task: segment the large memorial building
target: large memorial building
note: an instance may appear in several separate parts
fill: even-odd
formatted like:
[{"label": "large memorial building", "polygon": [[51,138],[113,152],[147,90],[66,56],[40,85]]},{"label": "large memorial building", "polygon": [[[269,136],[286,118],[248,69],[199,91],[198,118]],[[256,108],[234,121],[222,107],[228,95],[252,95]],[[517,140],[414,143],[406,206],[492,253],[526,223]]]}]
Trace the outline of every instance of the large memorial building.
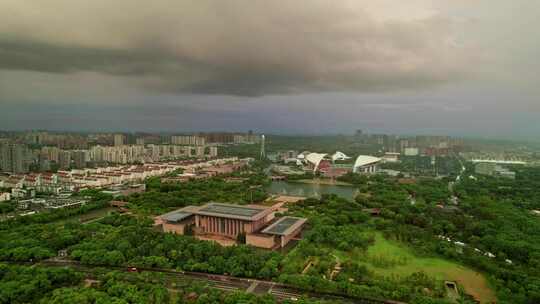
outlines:
[{"label": "large memorial building", "polygon": [[246,243],[259,247],[269,248],[282,247],[299,234],[306,220],[302,218],[286,217],[275,219],[274,216],[276,209],[272,207],[261,206],[257,205],[239,205],[219,203],[209,203],[202,206],[190,206],[161,215],[156,218],[156,225],[161,225],[164,232],[170,232],[180,234],[184,234],[190,231],[196,236],[212,237],[211,236],[226,238],[236,240],[240,234],[246,235]]}]

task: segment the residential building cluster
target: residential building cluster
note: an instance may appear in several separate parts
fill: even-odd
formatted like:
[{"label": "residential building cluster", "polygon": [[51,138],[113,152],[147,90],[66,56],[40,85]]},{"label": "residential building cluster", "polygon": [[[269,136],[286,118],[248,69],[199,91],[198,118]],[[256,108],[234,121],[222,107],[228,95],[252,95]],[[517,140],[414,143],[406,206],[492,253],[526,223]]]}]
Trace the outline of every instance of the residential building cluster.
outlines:
[{"label": "residential building cluster", "polygon": [[145,145],[94,146],[88,149],[72,150],[64,150],[54,146],[45,146],[38,149],[30,150],[26,144],[1,143],[0,146],[0,171],[18,174],[28,173],[30,171],[39,171],[43,172],[60,170],[75,169],[82,169],[88,167],[93,167],[107,163],[112,164],[122,164],[145,163],[191,158],[214,158],[218,156],[218,146],[191,146],[169,145],[157,145],[151,144],[144,146]]},{"label": "residential building cluster", "polygon": [[16,174],[4,177],[0,177],[0,187],[5,188],[12,188],[12,194],[20,190],[17,189],[34,189],[38,192],[58,194],[64,192],[69,192],[87,188],[105,188],[120,184],[125,184],[140,183],[146,178],[156,176],[160,176],[178,169],[182,166],[180,163],[154,163],[150,164],[95,168],[75,169],[67,171],[59,171],[56,173],[33,173],[20,175]]},{"label": "residential building cluster", "polygon": [[195,135],[177,135],[171,136],[171,144],[180,145],[185,145],[200,146],[208,144],[253,144],[258,143],[260,139],[259,136],[250,131],[251,132],[245,133],[199,133]]},{"label": "residential building cluster", "polygon": [[255,144],[260,142],[260,136],[252,133],[247,133],[249,134],[234,134],[233,137],[233,143],[236,144]]},{"label": "residential building cluster", "polygon": [[0,170],[6,172],[21,173],[28,173],[32,158],[32,154],[30,150],[25,145],[19,144],[4,143],[0,145]]},{"label": "residential building cluster", "polygon": [[218,154],[218,147],[214,146],[191,146],[169,145],[157,145],[152,144],[144,146],[140,145],[105,146],[95,146],[88,150],[88,162],[102,162],[126,164],[138,162],[142,163],[147,162],[152,162],[170,160],[185,158],[215,158]]},{"label": "residential building cluster", "polygon": [[431,136],[427,135],[409,136],[403,136],[383,134],[364,134],[361,130],[357,130],[355,137],[358,142],[364,144],[379,145],[384,152],[397,152],[409,156],[423,155],[424,156],[447,156],[452,153],[459,153],[470,148],[465,144],[463,139],[448,137],[450,136]]},{"label": "residential building cluster", "polygon": [[93,133],[89,134],[81,133],[61,133],[42,131],[34,131],[30,132],[18,133],[12,136],[14,140],[18,143],[52,146],[56,146],[62,149],[85,149],[94,145],[119,146],[130,144],[144,145],[145,144],[166,144],[183,145],[200,146],[210,144],[231,144],[240,143],[251,144],[259,142],[259,136],[250,131],[246,133],[214,132],[176,135],[178,134],[169,135],[140,133]]},{"label": "residential building cluster", "polygon": [[202,136],[190,135],[183,135],[179,136],[172,136],[171,139],[171,144],[178,145],[185,145],[200,146],[204,146],[206,143],[206,138]]},{"label": "residential building cluster", "polygon": [[51,209],[78,208],[85,205],[87,202],[87,200],[75,198],[63,197],[56,197],[52,198],[34,198],[21,200],[17,201],[17,209],[22,210],[26,210],[30,209],[34,210]]},{"label": "residential building cluster", "polygon": [[170,174],[174,171],[180,169],[191,172],[196,168],[203,168],[208,172],[215,172],[214,175],[224,172],[229,172],[247,164],[248,160],[239,160],[235,158],[226,158],[207,161],[176,161],[157,163],[151,163],[135,165],[111,166],[96,168],[61,170],[55,173],[48,172],[42,173],[14,174],[7,176],[0,176],[0,188],[11,188],[11,198],[33,198],[36,192],[56,194],[67,193],[89,188],[104,189],[114,196],[128,195],[137,192],[144,192],[145,188],[143,182],[146,178]]},{"label": "residential building cluster", "polygon": [[218,154],[218,146],[224,144],[251,144],[259,142],[259,136],[250,131],[246,133],[213,132],[184,135],[175,135],[139,133],[65,133],[41,131],[32,131],[30,132],[0,132],[0,172],[21,174],[38,171],[43,172],[69,169],[73,168],[78,169],[100,166],[104,163],[115,164],[125,164],[142,163],[173,160],[185,158],[215,158]]},{"label": "residential building cluster", "polygon": [[204,137],[207,143],[216,144],[254,144],[260,142],[260,136],[256,134],[251,131],[247,133],[230,133],[224,132],[202,133],[198,134]]},{"label": "residential building cluster", "polygon": [[15,139],[19,143],[32,144],[39,145],[54,146],[58,147],[62,149],[86,149],[89,144],[88,137],[82,134],[70,133],[53,133],[42,131],[38,132],[33,132],[23,133],[21,137]]},{"label": "residential building cluster", "polygon": [[142,193],[146,191],[146,184],[144,183],[140,183],[132,184],[134,183],[130,184],[119,184],[113,185],[102,191],[102,193],[108,194],[115,198],[123,196],[126,197],[133,194],[138,193]]},{"label": "residential building cluster", "polygon": [[235,157],[231,158],[218,159],[205,162],[197,162],[183,166],[183,172],[174,176],[161,178],[162,183],[181,183],[196,179],[204,179],[219,175],[229,174],[247,166],[251,159],[239,159]]}]

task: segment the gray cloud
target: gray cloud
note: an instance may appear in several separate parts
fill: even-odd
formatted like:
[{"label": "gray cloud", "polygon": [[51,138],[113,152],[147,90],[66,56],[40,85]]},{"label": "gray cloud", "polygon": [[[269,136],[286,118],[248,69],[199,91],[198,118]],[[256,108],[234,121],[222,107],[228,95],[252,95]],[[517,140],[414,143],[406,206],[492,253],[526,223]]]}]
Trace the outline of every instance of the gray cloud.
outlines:
[{"label": "gray cloud", "polygon": [[127,0],[111,1],[97,0],[84,3],[66,0],[56,0],[48,2],[7,0],[7,4],[0,4],[0,19],[6,20],[0,24],[0,69],[23,70],[56,73],[68,73],[89,71],[132,78],[131,85],[160,92],[247,95],[302,93],[310,91],[354,91],[367,92],[425,88],[460,80],[471,76],[471,63],[478,60],[478,52],[471,46],[458,42],[452,26],[452,20],[434,13],[410,14],[411,18],[380,18],[377,12],[366,9],[368,1],[330,1],[314,0],[308,3],[295,1],[215,1],[211,0],[191,1],[156,1],[139,5]]},{"label": "gray cloud", "polygon": [[4,69],[19,70],[25,70],[54,73],[66,73],[82,71],[94,71],[119,75],[130,75],[147,72],[155,72],[159,70],[159,67],[168,63],[174,63],[174,59],[162,54],[151,53],[139,50],[128,50],[87,48],[78,46],[71,46],[57,45],[26,40],[11,40],[5,39],[0,41],[0,68]]},{"label": "gray cloud", "polygon": [[486,134],[537,138],[540,125],[538,118],[540,89],[540,37],[537,32],[540,18],[540,0],[339,0],[335,1],[319,0],[300,1],[288,0],[154,0],[100,0],[84,1],[62,0],[1,0],[0,5],[0,128],[8,128],[192,130],[229,129],[239,130],[252,129],[281,132],[346,132],[358,128],[374,131],[463,134]]},{"label": "gray cloud", "polygon": [[[124,105],[96,104],[44,104],[38,103],[16,104],[3,104],[0,113],[0,127],[11,129],[43,128],[56,130],[147,131],[213,131],[217,130],[244,131],[251,129],[262,132],[293,134],[303,133],[314,134],[342,133],[349,134],[359,128],[369,132],[384,132],[402,134],[436,134],[501,137],[539,140],[537,135],[540,130],[537,114],[525,111],[500,111],[479,106],[468,107],[466,100],[455,101],[441,94],[407,95],[401,96],[399,105],[386,95],[372,94],[368,96],[359,96],[355,94],[342,94],[329,93],[288,96],[264,96],[255,98],[254,102],[238,101],[236,97],[199,95],[163,98],[150,98],[143,103]],[[495,94],[490,98],[502,104],[506,99]],[[435,104],[444,104],[443,110]]]}]

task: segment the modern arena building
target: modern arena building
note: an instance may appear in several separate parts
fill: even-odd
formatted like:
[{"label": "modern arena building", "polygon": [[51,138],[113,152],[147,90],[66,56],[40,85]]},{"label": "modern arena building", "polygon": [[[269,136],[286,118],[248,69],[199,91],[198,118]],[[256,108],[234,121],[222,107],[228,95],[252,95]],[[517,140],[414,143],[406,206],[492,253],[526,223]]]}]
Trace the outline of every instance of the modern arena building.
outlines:
[{"label": "modern arena building", "polygon": [[314,173],[320,171],[326,171],[331,165],[331,158],[328,154],[324,153],[310,153],[306,155],[305,156],[305,163]]},{"label": "modern arena building", "polygon": [[[351,158],[341,152],[337,152],[332,155],[324,153],[315,153],[305,152],[300,155],[298,159],[305,165],[305,169],[310,170],[314,173],[320,172],[321,173],[331,175],[337,171],[351,171],[355,173],[376,173],[378,170],[378,165],[383,159],[377,157],[365,155],[361,155],[357,157],[352,167],[343,167],[347,164],[333,164],[337,161],[345,161]],[[344,172],[340,172],[341,175]]]},{"label": "modern arena building", "polygon": [[380,158],[375,157],[366,155],[361,155],[359,156],[358,156],[353,166],[353,173],[376,173],[378,170],[378,166],[382,159]]}]

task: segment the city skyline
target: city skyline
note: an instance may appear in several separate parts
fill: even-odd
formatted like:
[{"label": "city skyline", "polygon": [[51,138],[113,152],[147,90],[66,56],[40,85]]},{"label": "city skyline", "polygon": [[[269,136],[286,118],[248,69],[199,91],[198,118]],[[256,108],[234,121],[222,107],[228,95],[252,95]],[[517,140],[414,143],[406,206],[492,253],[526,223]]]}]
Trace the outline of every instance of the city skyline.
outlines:
[{"label": "city skyline", "polygon": [[537,139],[540,131],[538,92],[539,68],[536,55],[540,49],[540,40],[536,34],[540,4],[531,0],[507,1],[409,1],[403,4],[392,1],[313,1],[308,5],[291,2],[274,3],[233,1],[226,4],[209,0],[195,3],[158,1],[150,9],[134,7],[129,1],[114,2],[96,1],[86,4],[60,0],[45,5],[35,1],[24,2],[9,0],[0,5],[0,45],[0,128],[14,130],[42,129],[75,131],[79,130],[112,131],[239,131],[252,129],[262,133],[289,134],[338,134],[359,128],[380,133],[413,134],[441,134],[498,138]]},{"label": "city skyline", "polygon": [[[249,130],[239,129],[235,130],[217,129],[209,129],[203,130],[199,129],[187,130],[171,130],[149,129],[144,130],[123,128],[119,129],[51,129],[44,128],[28,129],[22,128],[20,129],[0,129],[0,133],[10,134],[37,133],[45,132],[52,134],[79,134],[83,135],[100,134],[122,134],[132,136],[159,136],[170,137],[187,135],[212,134],[228,134],[230,135],[246,133],[246,131],[253,131],[256,136],[262,135],[284,137],[327,137],[338,136],[353,137],[358,130],[362,131],[367,135],[379,135],[394,136],[398,138],[408,138],[420,136],[448,137],[458,139],[485,141],[516,142],[520,142],[534,144],[540,143],[540,138],[532,138],[515,136],[503,137],[495,135],[490,136],[483,134],[466,134],[440,133],[425,131],[416,133],[408,132],[389,132],[377,130],[361,129],[348,129],[341,132],[314,132],[308,133],[288,131],[290,132],[270,132],[259,131],[253,128]],[[143,139],[138,137],[135,139]]]}]

